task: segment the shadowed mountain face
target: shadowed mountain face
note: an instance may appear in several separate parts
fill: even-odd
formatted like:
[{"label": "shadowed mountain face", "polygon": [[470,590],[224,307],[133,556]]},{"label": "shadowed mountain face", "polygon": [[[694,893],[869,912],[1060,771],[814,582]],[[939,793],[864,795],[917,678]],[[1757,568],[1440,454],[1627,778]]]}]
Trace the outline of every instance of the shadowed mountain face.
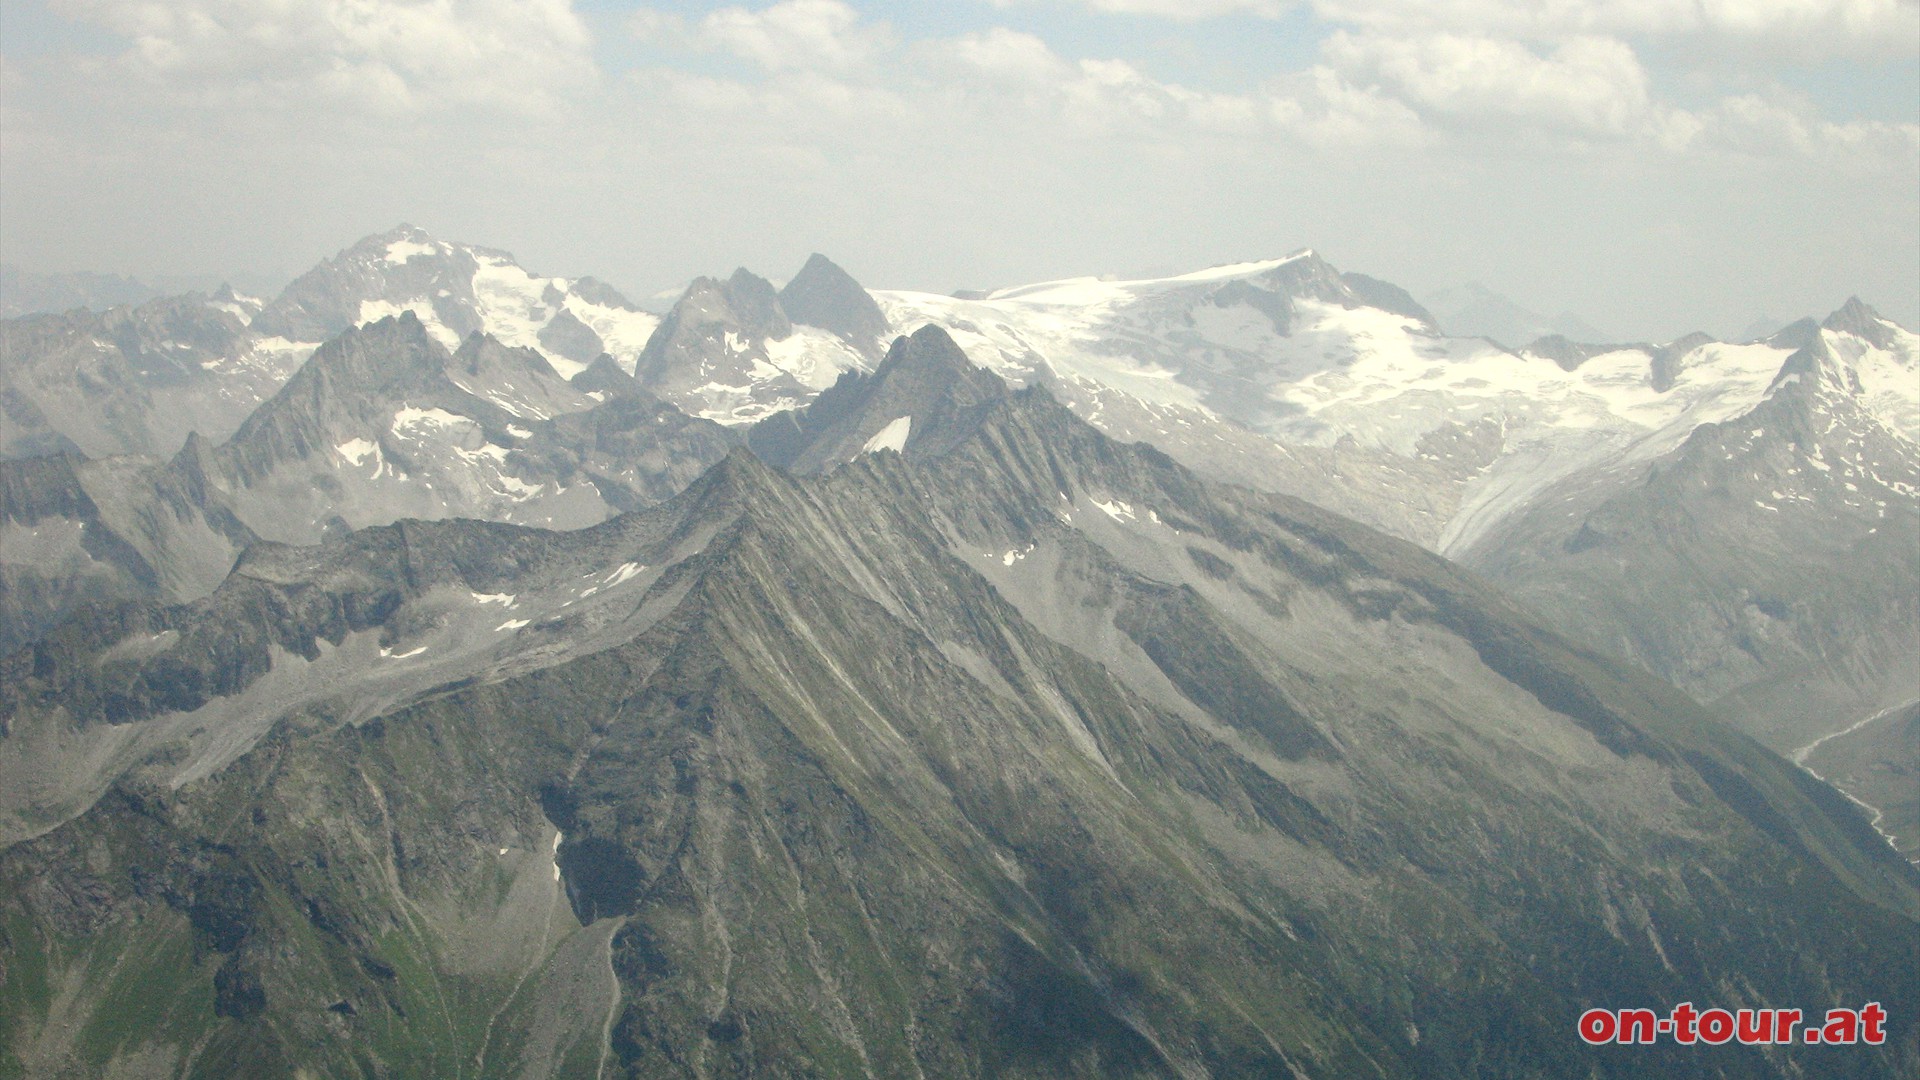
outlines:
[{"label": "shadowed mountain face", "polygon": [[0,655],[33,641],[84,605],[156,597],[178,601],[206,596],[223,580],[242,549],[259,538],[208,488],[208,447],[196,438],[168,463],[139,457],[90,462],[69,455],[0,462]]},{"label": "shadowed mountain face", "polygon": [[896,342],[872,374],[848,372],[806,408],[777,414],[751,428],[747,443],[762,460],[792,471],[823,472],[872,450],[887,449],[913,457],[939,457],[973,434],[973,429],[1009,391],[996,375],[973,366],[945,332],[930,326]]},{"label": "shadowed mountain face", "polygon": [[560,380],[540,354],[475,332],[452,354],[439,346],[410,311],[344,334],[328,344],[218,452],[224,494],[263,537],[284,542],[311,543],[325,533],[412,518],[470,517],[560,527],[581,527],[672,496],[738,441],[715,424],[687,417],[643,390],[604,355],[573,381]]},{"label": "shadowed mountain face", "polygon": [[[600,282],[533,276],[502,252],[445,242],[405,226],[355,243],[266,302],[224,292],[6,322],[0,349],[0,458],[77,453],[99,525],[31,508],[60,502],[59,492],[24,496],[0,554],[0,646],[28,641],[88,599],[201,597],[250,535],[294,543],[408,517],[469,516],[551,527],[578,527],[667,498],[747,435],[764,458],[805,473],[833,467],[872,447],[935,456],[994,393],[899,373],[877,381],[886,325],[937,325],[1009,387],[1038,384],[1111,437],[1148,442],[1204,475],[1298,496],[1459,559],[1522,595],[1561,633],[1625,655],[1705,701],[1777,750],[1789,751],[1920,695],[1913,664],[1917,442],[1920,430],[1920,340],[1858,301],[1742,345],[1692,335],[1664,344],[1603,345],[1571,325],[1515,353],[1484,341],[1443,337],[1430,314],[1394,285],[1338,270],[1313,253],[1141,281],[1072,279],[959,298],[868,291],[817,254],[781,290],[749,272],[694,283],[662,325]],[[322,335],[363,352],[362,379],[295,375]],[[182,486],[160,478],[161,461],[182,453],[205,468]],[[431,351],[414,384],[385,383]],[[276,397],[292,377],[298,403]]]},{"label": "shadowed mountain face", "polygon": [[1784,753],[1890,707],[1920,698],[1920,606],[1920,461],[1920,405],[1906,403],[1920,385],[1920,341],[1854,301],[1819,327],[1807,323],[1764,400],[1740,415],[1693,429],[1680,447],[1655,459],[1595,472],[1544,495],[1460,553],[1463,561],[1508,587],[1565,632],[1632,659],[1701,699],[1719,702],[1729,719]]},{"label": "shadowed mountain face", "polygon": [[407,518],[470,517],[576,528],[667,499],[724,456],[738,439],[711,422],[691,418],[648,394],[605,355],[574,384],[559,379],[542,356],[477,333],[449,354],[410,311],[344,333],[324,346],[222,445],[193,436],[170,460],[123,456],[90,462],[68,455],[0,463],[0,652],[28,643],[86,602],[152,597],[176,603],[198,599],[217,586],[245,545],[259,539],[298,543]]},{"label": "shadowed mountain face", "polygon": [[529,474],[525,457],[510,450],[537,440],[538,423],[593,408],[596,401],[558,377],[536,351],[510,348],[477,332],[449,355],[409,310],[330,341],[219,450],[226,488],[241,517],[267,538],[296,543],[314,543],[326,530],[387,523],[403,517],[437,518],[456,515],[573,526],[601,521],[608,513],[595,488],[576,477]]},{"label": "shadowed mountain face", "polygon": [[247,326],[259,303],[223,294],[214,298],[192,293],[99,312],[80,310],[0,321],[0,460],[76,451],[93,458],[127,454],[172,455],[193,430],[224,438],[295,370],[314,346],[257,336]]},{"label": "shadowed mountain face", "polygon": [[824,256],[817,253],[811,255],[798,274],[779,291],[781,307],[793,321],[829,330],[870,358],[879,358],[889,333],[889,325],[879,306],[852,276]]},{"label": "shadowed mountain face", "polygon": [[404,224],[386,233],[369,236],[308,271],[271,300],[244,297],[224,288],[212,297],[188,293],[95,312],[80,310],[8,320],[0,326],[0,460],[76,451],[93,458],[125,454],[171,456],[193,431],[219,444],[289,379],[320,344],[363,325],[408,311],[449,352],[478,331],[508,347],[534,350],[562,378],[578,373],[603,354],[627,372],[659,321],[595,279],[546,278],[529,273],[503,252],[440,240]]},{"label": "shadowed mountain face", "polygon": [[881,354],[888,324],[872,297],[838,266],[816,253],[783,291],[776,292],[770,282],[742,268],[725,281],[704,277],[694,280],[667,315],[634,366],[634,375],[644,387],[688,413],[728,425],[749,424],[783,410],[803,406],[844,372],[868,369]]},{"label": "shadowed mountain face", "polygon": [[[0,675],[0,930],[6,941],[5,1046],[27,1073],[313,1071],[337,1075],[906,1076],[1793,1076],[1833,1060],[1810,1052],[1652,1047],[1587,1051],[1571,1028],[1582,1007],[1687,1001],[1811,1008],[1881,999],[1893,1019],[1886,1049],[1848,1051],[1858,1075],[1897,1077],[1920,1065],[1920,881],[1839,797],[1666,688],[1541,631],[1501,596],[1431,555],[1294,500],[1208,484],[1151,449],[1114,443],[1035,389],[1005,395],[963,368],[936,394],[944,334],[917,334],[795,426],[829,471],[795,475],[738,450],[668,503],[569,534],[459,520],[366,529],[313,549],[258,545],[204,602],[100,610],[5,660]],[[872,422],[954,403],[941,450],[907,432],[829,468]]]}]

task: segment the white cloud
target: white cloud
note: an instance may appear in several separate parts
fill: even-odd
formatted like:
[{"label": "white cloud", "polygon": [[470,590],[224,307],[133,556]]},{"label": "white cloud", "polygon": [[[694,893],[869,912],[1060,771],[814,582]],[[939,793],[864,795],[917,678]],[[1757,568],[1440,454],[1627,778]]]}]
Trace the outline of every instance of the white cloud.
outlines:
[{"label": "white cloud", "polygon": [[1695,146],[1788,157],[1846,147],[1881,157],[1909,155],[1911,124],[1833,124],[1802,105],[1790,107],[1755,96],[1689,111],[1659,100],[1635,49],[1618,38],[1586,33],[1544,43],[1479,33],[1406,34],[1338,29],[1323,43],[1321,64],[1238,91],[1203,90],[1153,76],[1123,59],[1068,59],[1035,34],[998,27],[948,38],[907,41],[838,0],[791,0],[758,11],[728,7],[694,21],[643,10],[633,17],[635,30],[660,46],[731,53],[754,64],[759,77],[729,78],[662,67],[637,77],[697,123],[703,113],[767,122],[761,137],[771,146],[853,132],[881,143],[930,131],[1021,133],[1084,142],[1132,139],[1160,148],[1228,137],[1351,153],[1370,147],[1431,147],[1455,132],[1522,140],[1527,146],[1623,143],[1679,154]]},{"label": "white cloud", "polygon": [[1554,127],[1595,134],[1628,135],[1642,130],[1652,113],[1646,75],[1631,49],[1616,40],[1591,37],[1573,38],[1541,56],[1517,41],[1446,34],[1417,38],[1337,33],[1328,40],[1324,52],[1335,69],[1356,84],[1382,86],[1422,111],[1454,118],[1496,116],[1513,117]]},{"label": "white cloud", "polygon": [[677,15],[641,8],[630,15],[629,26],[639,38],[669,49],[726,52],[768,71],[819,70],[851,73],[876,61],[897,43],[892,31],[885,23],[863,20],[856,10],[840,0],[787,0],[759,10],[728,6],[693,22]]},{"label": "white cloud", "polygon": [[1312,0],[1314,9],[1323,19],[1388,34],[1444,33],[1479,34],[1550,40],[1589,35],[1692,36],[1768,44],[1784,49],[1887,55],[1913,54],[1920,43],[1920,6],[1909,0],[1534,0],[1522,4],[1505,0]]},{"label": "white cloud", "polygon": [[1699,138],[1707,144],[1755,156],[1819,158],[1825,167],[1842,169],[1876,161],[1920,162],[1920,124],[1857,120],[1840,122],[1823,119],[1802,103],[1746,94],[1727,97],[1699,115]]},{"label": "white cloud", "polygon": [[1000,27],[983,32],[964,35],[951,42],[952,54],[960,61],[986,75],[1017,81],[1041,84],[1071,77],[1071,67],[1037,36]]},{"label": "white cloud", "polygon": [[700,24],[702,35],[715,44],[766,69],[811,68],[849,70],[869,62],[892,44],[892,34],[883,24],[863,23],[857,11],[838,0],[787,0],[760,11],[729,8],[708,15]]},{"label": "white cloud", "polygon": [[[599,43],[602,57],[630,48],[621,78],[595,78],[588,32],[563,0],[438,0],[380,5],[368,0],[46,0],[127,36],[132,47],[103,71],[78,55],[0,52],[0,138],[8,260],[59,268],[207,270],[278,265],[293,273],[354,237],[400,220],[511,249],[548,272],[592,272],[644,292],[690,274],[744,263],[775,274],[823,248],[878,286],[946,288],[1264,256],[1310,243],[1346,265],[1416,288],[1474,274],[1508,290],[1546,279],[1570,301],[1612,289],[1583,314],[1623,327],[1642,319],[1676,329],[1708,316],[1738,326],[1762,308],[1794,315],[1858,290],[1880,304],[1912,296],[1920,128],[1829,115],[1764,78],[1777,64],[1746,64],[1755,77],[1717,82],[1726,64],[1702,63],[1684,110],[1659,92],[1698,42],[1635,36],[1682,8],[1620,0],[1621,7],[1514,0],[1532,21],[1501,23],[1509,4],[1381,2],[1325,31],[1344,31],[1303,69],[1228,82],[1237,64],[1209,65],[1224,27],[1165,26],[1128,54],[1002,28],[918,39],[876,17],[879,4],[745,0],[683,16],[643,10],[632,19],[647,48],[623,37]],[[1756,29],[1723,31],[1756,37],[1795,24],[1766,0],[1755,0]],[[1834,5],[1809,7],[1836,34],[1883,17],[1868,3],[1854,24]],[[532,101],[560,122],[510,122],[494,109]],[[1192,0],[1187,13],[1255,12],[1254,6]],[[181,107],[235,101],[271,104],[257,109]],[[1721,10],[1704,0],[1694,26]],[[1718,289],[1718,311],[1694,313]]]},{"label": "white cloud", "polygon": [[1326,69],[1290,76],[1239,93],[1203,90],[1155,78],[1123,60],[1107,59],[1066,60],[1037,36],[1001,28],[921,46],[919,71],[939,72],[943,61],[958,66],[951,74],[974,102],[1017,106],[1024,121],[1051,116],[1076,137],[1128,135],[1163,139],[1231,137],[1300,142],[1322,148],[1414,144],[1426,139],[1419,116],[1404,104],[1369,88],[1353,86]]},{"label": "white cloud", "polygon": [[1434,143],[1436,134],[1407,103],[1381,92],[1377,87],[1356,86],[1328,67],[1316,67],[1269,96],[1265,102],[1269,115],[1280,129],[1319,149],[1349,150],[1371,146],[1412,147]]},{"label": "white cloud", "polygon": [[[1002,30],[973,36],[961,45],[976,66],[1052,87],[1074,118],[1113,117],[1131,109],[1144,117],[1210,119],[1211,126],[1247,132],[1249,118],[1317,146],[1419,145],[1457,133],[1574,147],[1599,142],[1636,144],[1676,154],[1693,147],[1785,158],[1841,150],[1899,163],[1910,159],[1914,124],[1824,117],[1767,76],[1785,67],[1825,63],[1838,56],[1861,60],[1920,55],[1920,2],[1913,0],[1247,0],[1075,0],[1081,7],[1193,20],[1234,14],[1276,17],[1308,7],[1330,32],[1322,42],[1320,65],[1280,76],[1261,89],[1206,95],[1204,101],[1172,83],[1153,87],[1137,72],[1102,81],[1094,65],[1066,63],[1038,38]],[[1684,108],[1654,90],[1678,71],[1694,90],[1694,103]],[[1650,76],[1644,57],[1657,58],[1663,79]],[[995,0],[1004,7],[1035,0]]]},{"label": "white cloud", "polygon": [[1920,124],[1873,121],[1834,121],[1823,118],[1808,103],[1775,95],[1739,94],[1689,111],[1658,100],[1634,51],[1621,40],[1599,36],[1576,36],[1545,48],[1506,38],[1441,33],[1417,37],[1339,31],[1329,38],[1322,54],[1340,81],[1403,101],[1435,125],[1514,136],[1531,132],[1562,136],[1577,142],[1600,140],[1636,143],[1674,153],[1707,148],[1778,159],[1843,152],[1884,161],[1911,161],[1920,142]]},{"label": "white cloud", "polygon": [[530,112],[548,111],[561,95],[591,78],[590,38],[567,0],[52,0],[55,11],[129,37],[132,46],[116,63],[139,79],[213,103],[309,104],[315,96],[387,113],[472,104]]},{"label": "white cloud", "polygon": [[1089,8],[1109,13],[1150,15],[1188,21],[1242,14],[1276,18],[1295,5],[1289,0],[1084,0]]}]

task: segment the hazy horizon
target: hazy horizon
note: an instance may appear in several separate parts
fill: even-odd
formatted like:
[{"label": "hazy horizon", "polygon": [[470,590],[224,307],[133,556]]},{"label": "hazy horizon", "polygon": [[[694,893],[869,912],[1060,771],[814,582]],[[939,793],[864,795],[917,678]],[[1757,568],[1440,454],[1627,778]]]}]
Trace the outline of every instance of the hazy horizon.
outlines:
[{"label": "hazy horizon", "polygon": [[1188,270],[1314,248],[1339,267],[1395,282],[1422,297],[1475,281],[1548,318],[1568,311],[1625,339],[1666,340],[1695,328],[1731,336],[1759,317],[1821,316],[1855,294],[1907,326],[1920,325],[1920,7],[1905,1],[1605,5],[1572,0],[1519,13],[1485,1],[1128,0],[862,4],[822,0],[731,6],[554,0],[356,6],[339,2],[32,0],[7,7],[0,51],[0,258],[24,271],[121,273],[149,281],[285,281],[363,237],[408,221],[442,238],[507,250],[540,274],[601,277],[640,300],[739,265],[779,280],[821,250],[870,287],[946,292],[1076,276]]}]

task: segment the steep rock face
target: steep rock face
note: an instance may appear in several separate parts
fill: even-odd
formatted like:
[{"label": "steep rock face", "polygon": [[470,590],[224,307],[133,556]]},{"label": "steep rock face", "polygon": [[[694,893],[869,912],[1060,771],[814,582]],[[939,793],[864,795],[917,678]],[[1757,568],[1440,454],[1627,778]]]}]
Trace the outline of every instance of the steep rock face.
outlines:
[{"label": "steep rock face", "polygon": [[478,263],[476,252],[452,245],[443,246],[422,231],[405,224],[388,233],[368,236],[298,277],[261,311],[255,322],[262,331],[300,340],[325,340],[361,323],[364,303],[391,303],[416,295],[428,298],[431,316],[458,340],[481,328],[472,282]]},{"label": "steep rock face", "polygon": [[49,628],[84,603],[146,596],[153,587],[152,569],[135,551],[108,531],[98,528],[98,509],[76,473],[83,463],[72,455],[0,462],[0,652],[11,652]]},{"label": "steep rock face", "polygon": [[573,387],[590,396],[598,394],[601,401],[610,396],[618,397],[641,392],[638,382],[609,355],[603,353],[584,369],[569,380]]},{"label": "steep rock face", "polygon": [[1721,700],[1729,719],[1784,753],[1893,705],[1920,698],[1920,677],[1910,660],[1920,648],[1920,570],[1912,555],[1920,546],[1920,422],[1901,395],[1920,395],[1920,350],[1913,335],[1881,322],[1890,350],[1850,331],[1823,330],[1787,360],[1767,397],[1748,412],[1694,429],[1682,445],[1657,459],[1595,474],[1539,500],[1462,552],[1463,561],[1510,588],[1564,632],[1630,658],[1705,701]]},{"label": "steep rock face", "polygon": [[203,440],[194,437],[170,463],[141,458],[118,458],[90,463],[68,455],[0,463],[0,652],[10,652],[35,639],[85,605],[154,597],[177,603],[205,596],[223,579],[241,550],[257,538],[215,499],[209,499],[205,471],[208,448]]},{"label": "steep rock face", "polygon": [[1553,360],[1562,370],[1571,372],[1592,357],[1628,350],[1646,352],[1651,356],[1654,347],[1645,345],[1590,344],[1571,341],[1561,334],[1542,336],[1524,348],[1524,354]]},{"label": "steep rock face", "polygon": [[1651,350],[1650,384],[1654,389],[1663,393],[1672,389],[1677,380],[1687,357],[1702,347],[1712,343],[1714,339],[1702,332],[1694,332],[1667,344]]},{"label": "steep rock face", "polygon": [[876,360],[882,356],[890,328],[886,317],[872,297],[851,275],[821,254],[813,253],[796,276],[780,289],[779,298],[782,309],[795,322],[829,330],[865,355]]},{"label": "steep rock face", "polygon": [[1854,296],[1821,323],[1823,329],[1852,335],[1879,349],[1897,351],[1904,347],[1904,338],[1899,328],[1884,318],[1870,306]]},{"label": "steep rock face", "polygon": [[[878,353],[870,296],[833,264],[816,254],[788,286],[807,319],[792,315],[783,305],[787,293],[776,293],[769,282],[741,268],[725,281],[702,277],[694,281],[662,322],[636,364],[634,374],[644,387],[690,414],[728,425],[743,425],[807,403],[845,371],[869,369]],[[877,334],[887,332],[884,317],[880,318]]]},{"label": "steep rock face", "polygon": [[1355,272],[1340,273],[1340,280],[1346,294],[1344,299],[1356,306],[1366,306],[1415,319],[1428,331],[1438,334],[1442,331],[1433,315],[1405,290],[1391,283]]},{"label": "steep rock face", "polygon": [[605,354],[572,381],[560,381],[539,353],[475,334],[449,355],[408,311],[332,341],[220,451],[230,497],[243,515],[259,519],[261,534],[287,542],[311,542],[328,528],[384,524],[400,519],[460,516],[576,528],[667,497],[723,456],[735,440],[715,424],[690,418],[645,392]]},{"label": "steep rock face", "polygon": [[589,410],[562,415],[536,428],[536,439],[521,451],[527,459],[529,473],[584,477],[611,511],[626,512],[660,503],[682,490],[741,441],[737,433],[708,420],[692,417],[641,389],[628,377],[624,386],[610,391],[606,401]]},{"label": "steep rock face", "polygon": [[18,458],[75,450],[95,458],[127,454],[171,456],[191,431],[221,443],[287,380],[322,341],[383,318],[411,311],[433,339],[452,352],[477,331],[511,347],[535,350],[560,377],[572,376],[605,352],[628,372],[658,321],[597,280],[541,277],[523,269],[506,253],[437,239],[406,225],[362,240],[299,277],[272,301],[241,297],[227,289],[212,297],[188,294],[95,313],[79,311],[9,320],[0,329],[0,458]]},{"label": "steep rock face", "polygon": [[312,543],[327,531],[382,524],[406,517],[466,516],[572,528],[601,521],[611,512],[599,489],[553,441],[548,424],[555,417],[592,410],[598,402],[556,375],[537,351],[508,347],[477,332],[451,354],[439,346],[411,310],[335,338],[220,450],[225,496],[260,535],[285,542]]},{"label": "steep rock face", "polygon": [[254,334],[247,324],[259,304],[228,295],[223,298],[189,294],[101,312],[78,310],[56,315],[35,315],[0,323],[0,458],[20,458],[75,450],[94,458],[131,453],[169,457],[194,429],[223,439],[298,366],[313,346]]},{"label": "steep rock face", "polygon": [[1790,1076],[1819,1065],[1806,1049],[1582,1051],[1567,1027],[1585,1005],[1691,1000],[1766,1005],[1882,1000],[1893,1018],[1889,1046],[1849,1057],[1863,1075],[1898,1076],[1920,1062],[1911,971],[1920,958],[1920,881],[1840,798],[1670,691],[1545,632],[1483,584],[1425,553],[1293,500],[1207,483],[1150,449],[1114,443],[1034,389],[996,399],[944,453],[866,454],[822,476],[792,476],[736,452],[665,505],[567,534],[469,522],[401,523],[307,550],[260,546],[201,604],[101,611],[4,660],[0,922],[10,947],[0,1024],[22,1069],[53,1074],[146,1060],[162,1071],[218,1075],[240,1063],[351,1074],[1046,1076],[1449,1075]]},{"label": "steep rock face", "polygon": [[0,463],[0,611],[8,616],[0,640],[8,650],[34,640],[84,603],[150,597],[179,604],[213,591],[245,545],[261,538],[297,543],[402,518],[473,517],[578,527],[666,499],[725,454],[739,440],[711,422],[695,420],[646,394],[604,353],[596,391],[560,380],[540,354],[476,334],[450,355],[409,311],[330,341],[222,446],[193,435],[171,460],[122,456],[90,462],[60,457]]},{"label": "steep rock face", "polygon": [[992,404],[1008,396],[1006,385],[993,374],[973,366],[948,335],[936,327],[925,327],[911,336],[897,339],[881,364],[871,373],[848,373],[804,409],[778,414],[756,425],[748,434],[748,444],[759,457],[781,468],[804,472],[822,472],[852,459],[856,454],[884,449],[917,456],[939,456],[967,437]]}]

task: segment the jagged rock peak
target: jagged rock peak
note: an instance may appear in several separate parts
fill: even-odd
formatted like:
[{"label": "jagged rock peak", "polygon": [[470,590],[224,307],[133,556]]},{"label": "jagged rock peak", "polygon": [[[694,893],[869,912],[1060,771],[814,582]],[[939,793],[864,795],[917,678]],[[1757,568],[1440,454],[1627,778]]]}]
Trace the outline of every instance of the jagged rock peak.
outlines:
[{"label": "jagged rock peak", "polygon": [[791,332],[791,322],[781,306],[778,294],[770,282],[742,267],[735,270],[725,285],[726,296],[736,316],[749,331],[772,338],[780,338]]},{"label": "jagged rock peak", "polygon": [[624,370],[610,354],[602,352],[585,369],[573,376],[570,382],[575,389],[585,393],[601,392],[613,397],[625,397],[644,393],[636,379]]},{"label": "jagged rock peak", "polygon": [[367,236],[298,277],[257,315],[252,325],[259,332],[300,341],[321,341],[361,321],[368,300],[406,307],[415,300],[429,303],[437,319],[457,338],[482,325],[473,308],[472,278],[478,263],[475,255],[510,258],[504,254],[440,241],[415,226],[403,224],[387,232]]},{"label": "jagged rock peak", "polygon": [[1856,296],[1850,296],[1844,305],[1829,315],[1821,325],[1826,330],[1849,333],[1868,341],[1880,348],[1891,348],[1895,335],[1881,315],[1872,307],[1866,304]]},{"label": "jagged rock peak", "polygon": [[[514,256],[508,251],[457,241],[442,240],[423,228],[403,222],[388,231],[366,236],[335,258],[367,252],[377,253],[382,261],[395,265],[403,265],[418,256],[431,254],[450,255],[461,252],[513,261]],[[417,250],[395,249],[400,244],[416,246]]]},{"label": "jagged rock peak", "polygon": [[761,422],[749,433],[748,446],[770,463],[797,471],[823,471],[869,451],[884,449],[928,458],[945,452],[972,432],[985,410],[1008,396],[1007,386],[998,376],[973,364],[943,328],[930,323],[909,336],[897,337],[882,363],[871,373],[847,373],[805,409],[779,414]]},{"label": "jagged rock peak", "polygon": [[1820,325],[1811,318],[1802,318],[1784,327],[1767,339],[1767,344],[1773,347],[1796,350],[1807,348],[1819,338]]},{"label": "jagged rock peak", "polygon": [[507,252],[439,239],[423,228],[404,222],[386,231],[367,235],[315,268],[340,267],[351,264],[369,265],[392,269],[403,268],[424,256],[429,260],[463,253],[512,258]]},{"label": "jagged rock peak", "polygon": [[1440,334],[1440,328],[1434,316],[1405,290],[1394,284],[1360,273],[1347,272],[1339,274],[1339,280],[1355,297],[1367,306],[1416,319],[1431,333]]},{"label": "jagged rock peak", "polygon": [[708,277],[695,278],[673,307],[648,347],[649,352],[663,337],[709,325],[724,325],[746,336],[780,340],[791,333],[791,323],[781,307],[777,293],[769,281],[743,268],[738,268],[724,281]]},{"label": "jagged rock peak", "polygon": [[1250,276],[1234,278],[1211,290],[1208,299],[1217,306],[1247,305],[1267,315],[1279,335],[1288,337],[1293,326],[1295,300],[1307,299],[1348,308],[1371,307],[1417,320],[1428,333],[1440,333],[1437,320],[1402,288],[1366,275],[1343,273],[1310,248],[1292,254],[1268,268]]},{"label": "jagged rock peak", "polygon": [[877,356],[890,327],[885,316],[870,294],[848,273],[822,254],[813,253],[798,274],[779,291],[779,300],[787,316],[796,322],[828,329],[868,356]]},{"label": "jagged rock peak", "polygon": [[1551,334],[1537,339],[1524,348],[1525,353],[1551,360],[1564,371],[1572,372],[1593,356],[1607,350],[1611,347],[1595,346],[1573,342],[1563,335]]},{"label": "jagged rock peak", "polygon": [[[410,309],[348,330],[322,345],[275,397],[283,398],[309,384],[326,383],[340,390],[368,392],[443,372],[450,360],[450,353],[430,336],[424,324]],[[239,429],[243,433],[265,413],[264,405]]]},{"label": "jagged rock peak", "polygon": [[570,292],[594,304],[636,313],[642,309],[612,286],[592,276],[585,276],[571,282]]},{"label": "jagged rock peak", "polygon": [[1289,255],[1282,263],[1259,276],[1266,282],[1295,297],[1308,297],[1336,302],[1344,298],[1346,291],[1342,284],[1340,272],[1310,248]]},{"label": "jagged rock peak", "polygon": [[997,375],[974,364],[943,327],[930,323],[912,333],[895,339],[881,364],[869,378],[876,383],[912,376],[936,380],[941,384],[939,388],[952,395],[962,404],[973,404],[1006,396],[1006,385]]},{"label": "jagged rock peak", "polygon": [[1682,370],[1685,358],[1699,348],[1717,340],[1711,335],[1698,330],[1652,350],[1649,377],[1651,385],[1655,390],[1663,393],[1672,388]]},{"label": "jagged rock peak", "polygon": [[791,482],[745,446],[735,445],[728,450],[726,456],[708,468],[669,502],[670,512],[680,514],[688,521],[714,520],[729,517],[742,503],[766,498],[769,494],[788,490]]},{"label": "jagged rock peak", "polygon": [[467,335],[444,368],[463,388],[482,397],[488,396],[487,389],[512,387],[518,393],[538,393],[540,388],[557,390],[565,386],[542,355],[532,348],[509,346],[489,333],[476,330]]},{"label": "jagged rock peak", "polygon": [[201,475],[205,474],[217,451],[216,445],[202,435],[196,430],[192,430],[188,435],[182,446],[170,460],[170,465],[177,470],[187,470]]},{"label": "jagged rock peak", "polygon": [[1878,323],[1880,319],[1879,313],[1855,295],[1849,297],[1846,302],[1827,317],[1822,324],[1825,329],[1857,333],[1867,326]]}]

